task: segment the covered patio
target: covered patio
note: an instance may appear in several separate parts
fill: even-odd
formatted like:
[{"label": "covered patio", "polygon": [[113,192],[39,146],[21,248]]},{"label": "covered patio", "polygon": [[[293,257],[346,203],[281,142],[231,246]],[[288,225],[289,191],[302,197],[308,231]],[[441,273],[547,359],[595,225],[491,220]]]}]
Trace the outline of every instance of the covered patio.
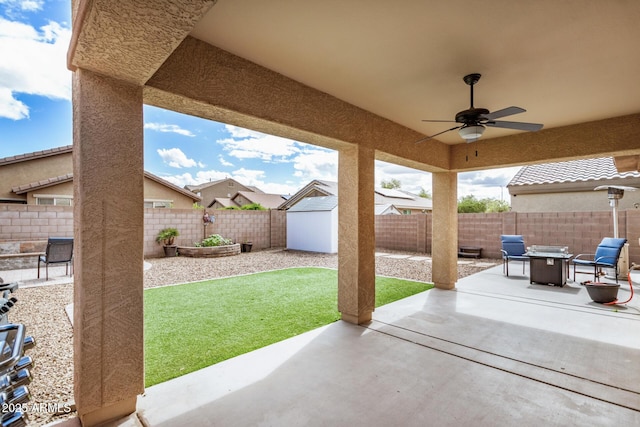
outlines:
[{"label": "covered patio", "polygon": [[[592,303],[584,287],[572,282],[561,288],[529,283],[528,276],[504,276],[498,266],[459,280],[455,291],[434,289],[377,309],[371,322],[360,325],[338,322],[147,389],[138,404],[138,416],[144,426],[157,426],[352,425],[468,425],[481,426],[528,425],[637,425],[640,421],[640,371],[636,366],[640,356],[640,300],[635,298],[629,306],[613,307]],[[619,297],[626,299],[630,287],[623,284]],[[138,425],[134,415],[129,425]]]},{"label": "covered patio", "polygon": [[[382,379],[393,382],[378,352],[386,339],[399,340],[388,360],[405,359],[418,368],[433,350],[381,332],[404,331],[377,318],[368,328],[374,311],[374,160],[382,160],[433,173],[433,280],[438,290],[417,305],[438,308],[426,314],[427,322],[400,313],[410,323],[425,327],[405,332],[418,338],[442,327],[443,339],[457,342],[459,333],[475,328],[476,315],[456,317],[457,309],[482,296],[464,292],[457,283],[457,179],[460,172],[576,158],[614,156],[618,170],[638,170],[640,151],[640,85],[640,55],[634,55],[639,34],[640,4],[626,1],[543,1],[524,4],[502,1],[408,2],[401,7],[385,2],[293,2],[186,0],[167,1],[73,0],[73,34],[68,56],[69,68],[73,70],[74,156],[74,237],[76,244],[74,304],[74,380],[76,404],[83,425],[94,425],[134,413],[144,391],[142,287],[143,239],[143,103],[338,150],[339,156],[339,308],[343,322],[323,330],[313,342],[319,344],[327,334],[338,334],[343,341],[335,351],[353,367],[366,365]],[[514,104],[528,109],[515,120],[545,124],[540,132],[523,132],[491,127],[479,141],[466,144],[455,131],[440,133],[454,124],[422,121],[426,119],[454,120],[456,113],[469,107],[468,90],[461,77],[470,73],[484,74],[475,104],[496,111]],[[410,393],[416,418],[437,401],[437,416],[454,420],[470,390],[460,382],[452,395],[443,393],[447,383],[469,365],[481,378],[489,369],[457,357],[440,361],[449,368],[434,371]],[[507,354],[514,346],[527,353],[536,343],[558,340],[558,346],[534,348],[533,360],[554,361],[588,356],[572,353],[593,338],[555,330],[540,338],[532,317],[509,337],[492,336],[490,349],[477,355]],[[368,413],[372,405],[381,408],[379,391],[392,388],[370,388],[363,375],[332,383],[354,415]],[[502,394],[502,410],[522,411],[518,403],[545,401],[544,393],[532,392],[510,406],[514,393]],[[554,386],[549,393],[588,413],[592,403],[568,399]],[[512,328],[507,318],[483,322],[491,332]],[[501,310],[528,303],[499,297]],[[617,329],[622,342],[635,336],[626,325]],[[562,319],[582,311],[553,307]],[[522,375],[503,377],[516,390]],[[568,328],[568,321],[557,318],[560,328]],[[507,387],[496,385],[492,390],[501,394]],[[313,393],[313,384],[305,383],[305,392]],[[635,353],[624,364],[639,360]],[[618,315],[601,316],[616,322]]]}]

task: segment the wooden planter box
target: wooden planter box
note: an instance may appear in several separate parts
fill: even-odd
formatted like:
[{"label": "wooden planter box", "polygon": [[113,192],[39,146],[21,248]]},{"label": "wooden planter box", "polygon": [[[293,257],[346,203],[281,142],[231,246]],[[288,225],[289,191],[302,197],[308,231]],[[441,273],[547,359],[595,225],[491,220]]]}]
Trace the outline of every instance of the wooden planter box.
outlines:
[{"label": "wooden planter box", "polygon": [[222,246],[208,247],[190,247],[178,246],[178,251],[179,255],[189,257],[207,257],[205,258],[218,257],[231,256],[240,254],[240,243],[235,244]]}]

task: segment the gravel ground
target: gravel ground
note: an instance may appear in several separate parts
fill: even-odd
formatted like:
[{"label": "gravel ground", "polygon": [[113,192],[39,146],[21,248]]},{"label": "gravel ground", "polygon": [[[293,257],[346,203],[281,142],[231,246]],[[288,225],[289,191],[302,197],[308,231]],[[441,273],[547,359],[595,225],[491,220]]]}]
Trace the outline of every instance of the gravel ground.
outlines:
[{"label": "gravel ground", "polygon": [[[33,382],[28,386],[31,393],[31,404],[43,404],[59,405],[62,410],[73,406],[73,362],[72,329],[64,309],[73,299],[73,284],[18,289],[16,296],[19,300],[10,313],[10,321],[25,324],[28,334],[36,337],[36,347],[29,351],[36,364],[32,370]],[[266,250],[231,257],[210,259],[184,257],[152,259],[146,260],[153,266],[144,272],[144,284],[145,288],[279,269],[288,267],[311,266],[337,268],[338,255],[316,254],[294,251]],[[430,262],[383,257],[376,257],[376,274],[427,282],[431,281],[431,266]],[[55,413],[44,411],[36,411],[32,405],[29,412],[30,426],[40,426],[75,414]],[[458,265],[459,278],[464,277],[487,268],[470,264]],[[395,255],[422,255],[386,251]],[[481,262],[496,264],[497,260],[476,260]]]}]

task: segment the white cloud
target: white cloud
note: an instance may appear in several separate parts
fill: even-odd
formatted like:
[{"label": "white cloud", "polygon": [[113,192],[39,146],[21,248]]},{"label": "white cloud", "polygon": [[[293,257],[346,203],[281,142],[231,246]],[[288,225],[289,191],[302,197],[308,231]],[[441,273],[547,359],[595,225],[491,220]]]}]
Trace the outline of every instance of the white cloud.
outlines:
[{"label": "white cloud", "polygon": [[235,165],[231,163],[226,160],[222,154],[219,154],[218,157],[220,164],[223,166],[231,167]]},{"label": "white cloud", "polygon": [[179,148],[172,148],[170,149],[158,149],[157,151],[159,155],[162,159],[164,163],[169,165],[170,167],[179,168],[204,167],[203,164],[187,157]]},{"label": "white cloud", "polygon": [[3,5],[5,9],[5,13],[9,16],[13,16],[22,12],[35,12],[42,9],[43,3],[44,5],[44,0],[0,0],[0,5]]},{"label": "white cloud", "polygon": [[180,187],[184,187],[186,185],[190,185],[197,184],[193,177],[190,173],[186,173],[178,175],[159,175],[164,179]]},{"label": "white cloud", "polygon": [[300,185],[291,182],[283,183],[266,182],[264,179],[266,175],[264,170],[251,170],[242,168],[233,172],[231,177],[244,184],[257,187],[266,193],[273,194],[280,194],[284,195],[289,194],[293,194],[298,191],[301,187]]},{"label": "white cloud", "polygon": [[41,10],[44,2],[44,0],[25,0],[19,2],[22,10],[27,11],[33,12],[36,11]]},{"label": "white cloud", "polygon": [[198,171],[194,177],[191,173],[178,174],[174,175],[167,175],[163,174],[159,175],[164,179],[180,187],[184,187],[186,185],[195,185],[227,178],[230,174],[220,171],[210,170],[208,171]]},{"label": "white cloud", "polygon": [[174,124],[154,123],[145,123],[144,128],[159,132],[168,133],[174,133],[190,137],[195,137],[196,135],[190,131],[186,129],[184,129],[179,126]]},{"label": "white cloud", "polygon": [[512,167],[508,168],[503,168],[479,171],[460,173],[458,176],[458,198],[467,195],[474,195],[477,199],[490,198],[496,198],[494,199],[509,201],[510,197],[506,186],[515,175],[519,171],[520,167]]},{"label": "white cloud", "polygon": [[[17,98],[17,94],[25,94],[42,96],[53,99],[71,100],[71,72],[66,69],[66,55],[72,31],[53,21],[37,30],[33,26],[20,22],[0,18],[0,50],[2,57],[0,64],[0,116],[16,120],[24,119],[29,117],[29,107]],[[10,2],[8,6],[21,5],[31,9],[39,6],[40,2]]]},{"label": "white cloud", "polygon": [[432,194],[432,176],[430,173],[390,163],[379,161],[375,161],[375,186],[379,187],[382,181],[388,181],[392,179],[397,179],[401,184],[401,189],[415,194],[419,194],[422,188]]},{"label": "white cloud", "polygon": [[25,118],[29,116],[29,110],[27,105],[20,101],[14,98],[12,93],[10,89],[0,87],[0,117],[3,117],[14,120],[19,120]]},{"label": "white cloud", "polygon": [[232,177],[245,185],[256,185],[256,183],[261,183],[265,182],[259,179],[265,177],[265,172],[262,170],[250,170],[242,168],[233,172]]},{"label": "white cloud", "polygon": [[304,144],[288,139],[240,128],[230,125],[225,125],[226,129],[232,137],[216,141],[223,146],[223,150],[230,156],[240,159],[258,159],[264,162],[275,163],[289,162],[292,157],[301,151],[300,146]]},{"label": "white cloud", "polygon": [[309,181],[316,179],[333,181],[337,181],[338,163],[338,152],[336,151],[313,147],[306,150],[293,159],[293,166],[295,170],[294,176],[302,180],[304,185]]}]

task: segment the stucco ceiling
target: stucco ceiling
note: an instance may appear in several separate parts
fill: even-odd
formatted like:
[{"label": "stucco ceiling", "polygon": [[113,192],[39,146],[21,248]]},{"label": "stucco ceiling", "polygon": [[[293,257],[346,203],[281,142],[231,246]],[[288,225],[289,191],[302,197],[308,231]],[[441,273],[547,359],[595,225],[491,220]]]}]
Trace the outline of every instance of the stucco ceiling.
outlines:
[{"label": "stucco ceiling", "polygon": [[[446,123],[424,123],[422,119],[453,120],[455,113],[469,107],[469,89],[461,77],[472,72],[482,73],[482,78],[475,88],[475,106],[493,111],[513,105],[525,108],[527,112],[503,120],[543,123],[546,129],[640,112],[640,2],[636,0],[540,0],[536,1],[488,0],[478,2],[458,0],[432,1],[327,0],[320,2],[292,0],[219,0],[191,32],[192,36],[426,135],[433,134],[454,126]],[[518,131],[489,128],[482,139],[514,134]],[[450,145],[463,142],[455,131],[436,138]]]}]

